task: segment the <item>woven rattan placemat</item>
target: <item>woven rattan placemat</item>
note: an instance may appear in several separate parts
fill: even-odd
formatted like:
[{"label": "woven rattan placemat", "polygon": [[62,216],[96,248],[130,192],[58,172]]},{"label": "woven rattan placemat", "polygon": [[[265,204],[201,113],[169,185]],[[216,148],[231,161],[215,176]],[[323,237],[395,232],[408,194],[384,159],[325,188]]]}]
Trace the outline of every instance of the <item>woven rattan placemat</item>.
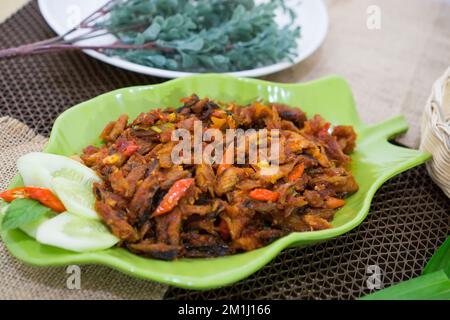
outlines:
[{"label": "woven rattan placemat", "polygon": [[[346,235],[319,245],[285,250],[270,264],[246,280],[232,286],[213,291],[191,292],[171,287],[165,296],[170,299],[183,298],[306,298],[312,299],[327,298],[353,299],[368,293],[366,281],[370,275],[367,271],[367,266],[376,265],[383,271],[382,282],[387,286],[417,276],[438,246],[444,241],[449,232],[449,222],[450,202],[428,177],[425,168],[421,166],[398,176],[385,184],[375,196],[369,217],[355,230]],[[36,56],[0,61],[0,116],[12,116],[24,122],[41,134],[48,136],[54,119],[64,110],[73,105],[102,93],[121,87],[159,82],[161,79],[139,75],[112,67],[90,58],[79,52],[69,52],[47,56]],[[39,14],[36,3],[32,2],[0,26],[0,47],[9,47],[50,37],[53,33]]]}]

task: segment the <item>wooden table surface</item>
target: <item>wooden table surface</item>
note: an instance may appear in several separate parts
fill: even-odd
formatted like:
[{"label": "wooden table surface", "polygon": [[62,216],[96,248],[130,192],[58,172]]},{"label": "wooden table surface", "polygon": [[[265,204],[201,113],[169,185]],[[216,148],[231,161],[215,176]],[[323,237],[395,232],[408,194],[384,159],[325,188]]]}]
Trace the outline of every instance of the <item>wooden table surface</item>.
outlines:
[{"label": "wooden table surface", "polygon": [[2,0],[0,4],[0,23],[2,22],[12,14],[22,7],[25,4],[30,0]]}]

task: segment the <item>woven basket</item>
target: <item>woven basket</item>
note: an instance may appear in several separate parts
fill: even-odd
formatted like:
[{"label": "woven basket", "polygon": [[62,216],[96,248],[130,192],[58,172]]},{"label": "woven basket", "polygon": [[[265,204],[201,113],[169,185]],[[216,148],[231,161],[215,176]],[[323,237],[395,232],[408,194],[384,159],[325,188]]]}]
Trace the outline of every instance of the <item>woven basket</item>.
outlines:
[{"label": "woven basket", "polygon": [[433,86],[432,93],[426,105],[422,120],[421,129],[421,142],[420,149],[426,151],[430,152],[433,156],[432,160],[427,163],[427,169],[430,175],[437,185],[439,185],[446,195],[450,198],[450,67],[443,76],[439,78]]}]

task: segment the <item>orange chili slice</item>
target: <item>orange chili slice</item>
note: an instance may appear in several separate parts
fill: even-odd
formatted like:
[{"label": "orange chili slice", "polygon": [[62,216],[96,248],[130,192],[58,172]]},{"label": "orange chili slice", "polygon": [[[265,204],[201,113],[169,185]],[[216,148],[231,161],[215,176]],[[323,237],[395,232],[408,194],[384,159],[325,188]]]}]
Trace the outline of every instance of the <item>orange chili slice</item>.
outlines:
[{"label": "orange chili slice", "polygon": [[297,165],[291,173],[289,174],[288,179],[288,180],[292,182],[298,180],[303,175],[304,171],[305,168],[303,163]]},{"label": "orange chili slice", "polygon": [[345,200],[337,198],[331,197],[330,197],[326,200],[326,204],[327,208],[334,209],[339,208],[345,205]]},{"label": "orange chili slice", "polygon": [[49,189],[36,187],[19,187],[9,190],[7,190],[0,194],[0,198],[4,199],[7,202],[11,202],[16,199],[23,198],[36,200],[45,206],[57,212],[63,212],[67,210],[64,205]]},{"label": "orange chili slice", "polygon": [[269,191],[271,190],[258,188],[253,190],[249,193],[250,197],[255,200],[262,201],[269,201],[273,202],[277,201],[280,195],[279,192]]},{"label": "orange chili slice", "polygon": [[159,216],[172,210],[177,205],[179,201],[187,192],[189,188],[194,182],[194,178],[183,179],[179,180],[173,184],[167,193],[163,198],[153,215],[153,217]]}]

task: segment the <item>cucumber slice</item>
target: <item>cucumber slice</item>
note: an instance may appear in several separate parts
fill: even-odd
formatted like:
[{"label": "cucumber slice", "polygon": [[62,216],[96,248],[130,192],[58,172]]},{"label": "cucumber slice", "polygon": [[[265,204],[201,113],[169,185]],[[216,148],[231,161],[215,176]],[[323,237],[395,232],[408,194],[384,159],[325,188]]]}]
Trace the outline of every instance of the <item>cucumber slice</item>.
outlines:
[{"label": "cucumber slice", "polygon": [[107,249],[115,245],[120,240],[111,234],[107,227],[100,222],[92,219],[86,219],[73,214],[69,212],[64,212],[49,220],[40,225],[37,231],[36,238],[38,242],[45,244],[77,252],[87,252]]},{"label": "cucumber slice", "polygon": [[102,181],[94,171],[80,163],[67,157],[58,155],[44,153],[34,152],[21,157],[16,164],[26,186],[34,186],[47,188],[53,191],[60,199],[68,210],[73,213],[88,218],[99,219],[94,208],[93,183]]},{"label": "cucumber slice", "polygon": [[51,181],[54,177],[62,177],[72,181],[91,186],[93,182],[100,181],[100,179],[93,170],[74,160],[64,156],[52,154],[36,152],[33,152],[25,155],[18,159],[17,164],[18,169],[23,179],[25,185],[30,186],[44,187],[52,190]]},{"label": "cucumber slice", "polygon": [[54,214],[49,212],[49,213],[44,214],[43,216],[36,220],[24,225],[20,226],[19,229],[21,230],[29,236],[35,239],[36,237],[37,231],[40,226],[47,221],[56,216]]},{"label": "cucumber slice", "polygon": [[94,195],[92,189],[92,185],[88,185],[70,180],[60,177],[56,177],[51,180],[51,185],[56,194],[63,203],[67,210],[72,213],[84,217],[94,219],[99,219],[94,207],[95,201]]}]

